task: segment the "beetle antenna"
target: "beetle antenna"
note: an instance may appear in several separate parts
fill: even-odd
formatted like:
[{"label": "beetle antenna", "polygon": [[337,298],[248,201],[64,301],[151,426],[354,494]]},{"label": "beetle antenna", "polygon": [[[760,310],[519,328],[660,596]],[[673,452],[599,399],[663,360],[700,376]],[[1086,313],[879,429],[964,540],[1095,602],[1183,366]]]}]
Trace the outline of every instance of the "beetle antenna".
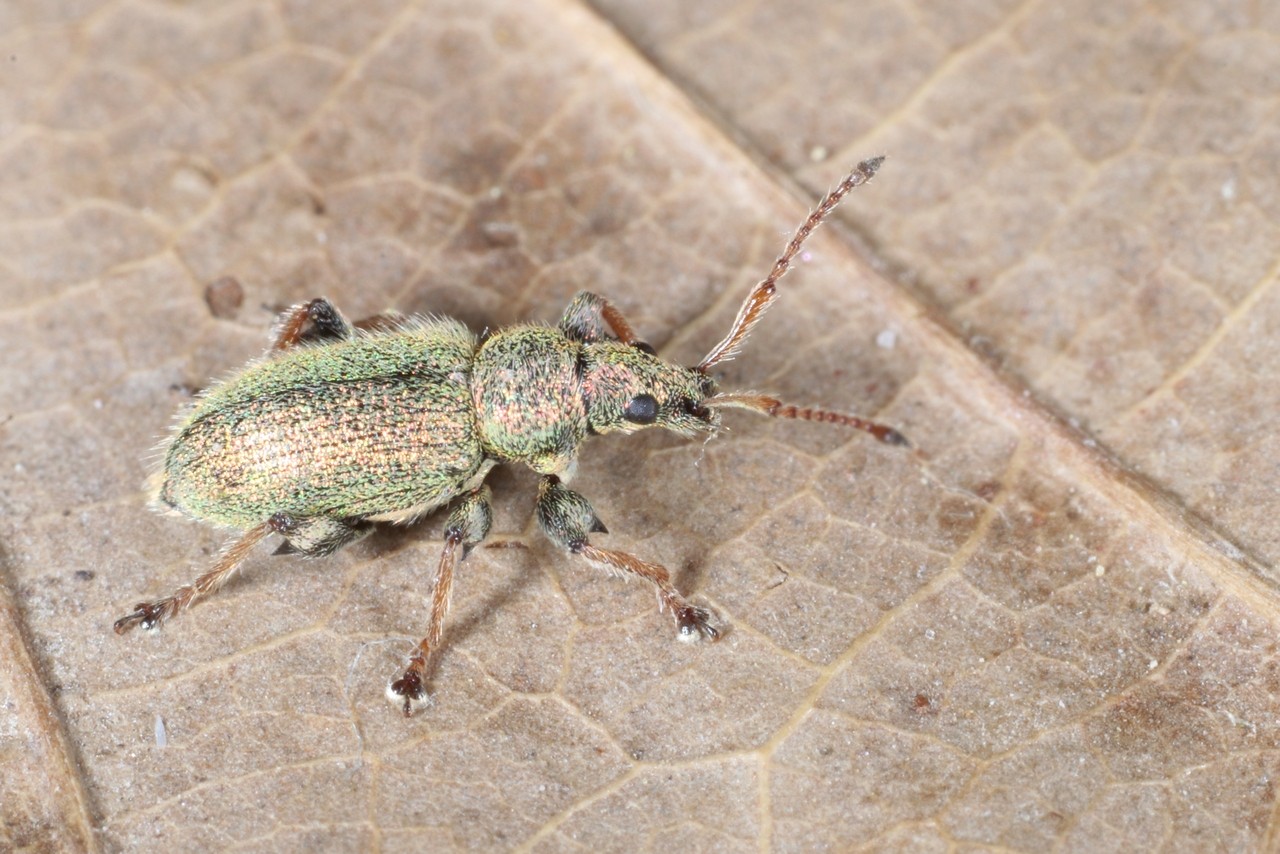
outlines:
[{"label": "beetle antenna", "polygon": [[831,190],[796,232],[782,253],[777,259],[769,275],[755,286],[742,305],[729,332],[703,359],[695,370],[704,371],[716,364],[733,358],[739,352],[746,337],[777,297],[777,283],[787,272],[793,259],[807,239],[850,191],[871,179],[885,158],[881,156],[861,162],[838,186]]},{"label": "beetle antenna", "polygon": [[868,432],[881,442],[892,445],[910,446],[909,440],[896,429],[857,416],[790,404],[786,404],[776,398],[752,392],[731,392],[714,395],[702,402],[704,406],[714,408],[720,407],[746,409],[773,417],[840,424]]}]

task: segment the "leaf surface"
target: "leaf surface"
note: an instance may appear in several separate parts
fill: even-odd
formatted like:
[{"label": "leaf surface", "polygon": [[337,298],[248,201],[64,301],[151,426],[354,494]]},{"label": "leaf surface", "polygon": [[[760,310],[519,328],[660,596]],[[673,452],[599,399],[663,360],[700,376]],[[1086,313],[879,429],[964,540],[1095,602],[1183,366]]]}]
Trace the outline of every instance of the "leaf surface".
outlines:
[{"label": "leaf surface", "polygon": [[[1260,850],[1276,845],[1277,693],[1276,367],[1280,23],[1270,5],[969,3],[382,2],[188,4],[31,0],[0,7],[0,533],[0,848],[131,851],[165,838],[192,849],[295,850],[940,850],[969,846],[1032,850]],[[589,443],[574,482],[611,530],[597,541],[662,563],[733,628],[717,645],[682,646],[647,588],[585,566],[547,544],[531,521],[536,479],[523,469],[494,472],[496,549],[478,548],[460,569],[431,707],[407,722],[382,697],[425,625],[442,520],[389,530],[322,562],[255,554],[232,585],[153,635],[114,636],[111,620],[203,572],[228,534],[146,509],[147,457],[178,406],[264,349],[276,310],[324,294],[356,319],[386,310],[454,315],[479,330],[526,320],[551,322],[579,289],[606,294],[665,356],[692,365],[719,337],[807,209],[858,160],[884,152],[890,159],[813,240],[740,358],[717,368],[720,384],[866,415],[902,429],[910,450],[826,426],[728,415],[728,431],[706,445],[656,433]]]}]

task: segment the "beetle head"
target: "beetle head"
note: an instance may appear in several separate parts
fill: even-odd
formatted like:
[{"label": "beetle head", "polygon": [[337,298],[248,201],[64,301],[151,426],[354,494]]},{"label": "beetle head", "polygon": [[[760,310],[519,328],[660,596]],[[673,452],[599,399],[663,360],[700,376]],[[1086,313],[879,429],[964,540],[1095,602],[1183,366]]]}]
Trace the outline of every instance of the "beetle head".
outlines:
[{"label": "beetle head", "polygon": [[686,435],[715,431],[719,425],[719,414],[702,403],[715,392],[714,382],[704,372],[665,361],[658,357],[648,345],[640,342],[628,343],[611,340],[602,340],[587,345],[583,383],[589,425],[595,433],[632,432],[650,426],[662,427]]}]

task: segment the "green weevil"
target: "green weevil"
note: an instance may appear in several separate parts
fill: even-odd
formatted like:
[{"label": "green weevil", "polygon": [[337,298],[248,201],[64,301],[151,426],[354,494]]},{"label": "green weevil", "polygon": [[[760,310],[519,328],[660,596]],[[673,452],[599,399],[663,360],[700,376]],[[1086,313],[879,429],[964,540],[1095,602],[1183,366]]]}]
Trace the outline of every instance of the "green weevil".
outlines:
[{"label": "green weevil", "polygon": [[848,192],[872,178],[883,158],[865,161],[827,195],[797,231],[766,277],[749,293],[727,335],[693,368],[670,363],[641,341],[618,310],[604,298],[585,291],[574,298],[555,327],[525,323],[479,337],[461,323],[447,318],[385,318],[368,326],[351,324],[323,297],[291,308],[281,316],[270,351],[235,375],[211,387],[180,417],[163,448],[163,466],[154,479],[154,503],[162,509],[242,531],[209,571],[163,600],[141,603],[113,625],[118,634],[138,625],[151,629],[223,586],[252,549],[272,532],[285,540],[277,551],[315,557],[330,554],[370,533],[376,523],[408,523],[451,502],[426,636],[413,650],[404,673],[388,685],[388,697],[408,715],[427,700],[428,665],[440,644],[456,567],[489,533],[492,515],[486,477],[497,463],[523,463],[542,476],[535,515],[552,543],[599,566],[645,579],[655,586],[660,608],[673,614],[680,640],[717,639],[711,612],[684,599],[664,567],[594,544],[589,535],[607,532],[587,499],[565,485],[587,436],[659,427],[687,435],[716,433],[722,408],[742,408],[775,417],[825,421],[862,429],[888,444],[907,444],[899,431],[855,416],[791,405],[757,392],[719,392],[709,370],[737,354],[749,333],[778,296],[777,285],[805,241]]}]

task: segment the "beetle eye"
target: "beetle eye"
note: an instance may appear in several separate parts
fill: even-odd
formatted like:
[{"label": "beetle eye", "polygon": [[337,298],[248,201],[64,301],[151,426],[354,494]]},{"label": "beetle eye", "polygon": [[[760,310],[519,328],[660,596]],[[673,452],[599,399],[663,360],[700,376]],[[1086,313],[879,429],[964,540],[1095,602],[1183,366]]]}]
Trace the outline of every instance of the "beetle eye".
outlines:
[{"label": "beetle eye", "polygon": [[689,399],[682,402],[682,407],[685,413],[700,420],[708,420],[709,414],[707,408],[702,405],[697,401]]},{"label": "beetle eye", "polygon": [[628,421],[638,424],[651,424],[656,420],[658,413],[658,401],[650,394],[639,394],[626,403],[622,416]]},{"label": "beetle eye", "polygon": [[655,349],[647,342],[637,340],[637,341],[632,342],[632,346],[636,349],[649,355],[656,355]]}]

